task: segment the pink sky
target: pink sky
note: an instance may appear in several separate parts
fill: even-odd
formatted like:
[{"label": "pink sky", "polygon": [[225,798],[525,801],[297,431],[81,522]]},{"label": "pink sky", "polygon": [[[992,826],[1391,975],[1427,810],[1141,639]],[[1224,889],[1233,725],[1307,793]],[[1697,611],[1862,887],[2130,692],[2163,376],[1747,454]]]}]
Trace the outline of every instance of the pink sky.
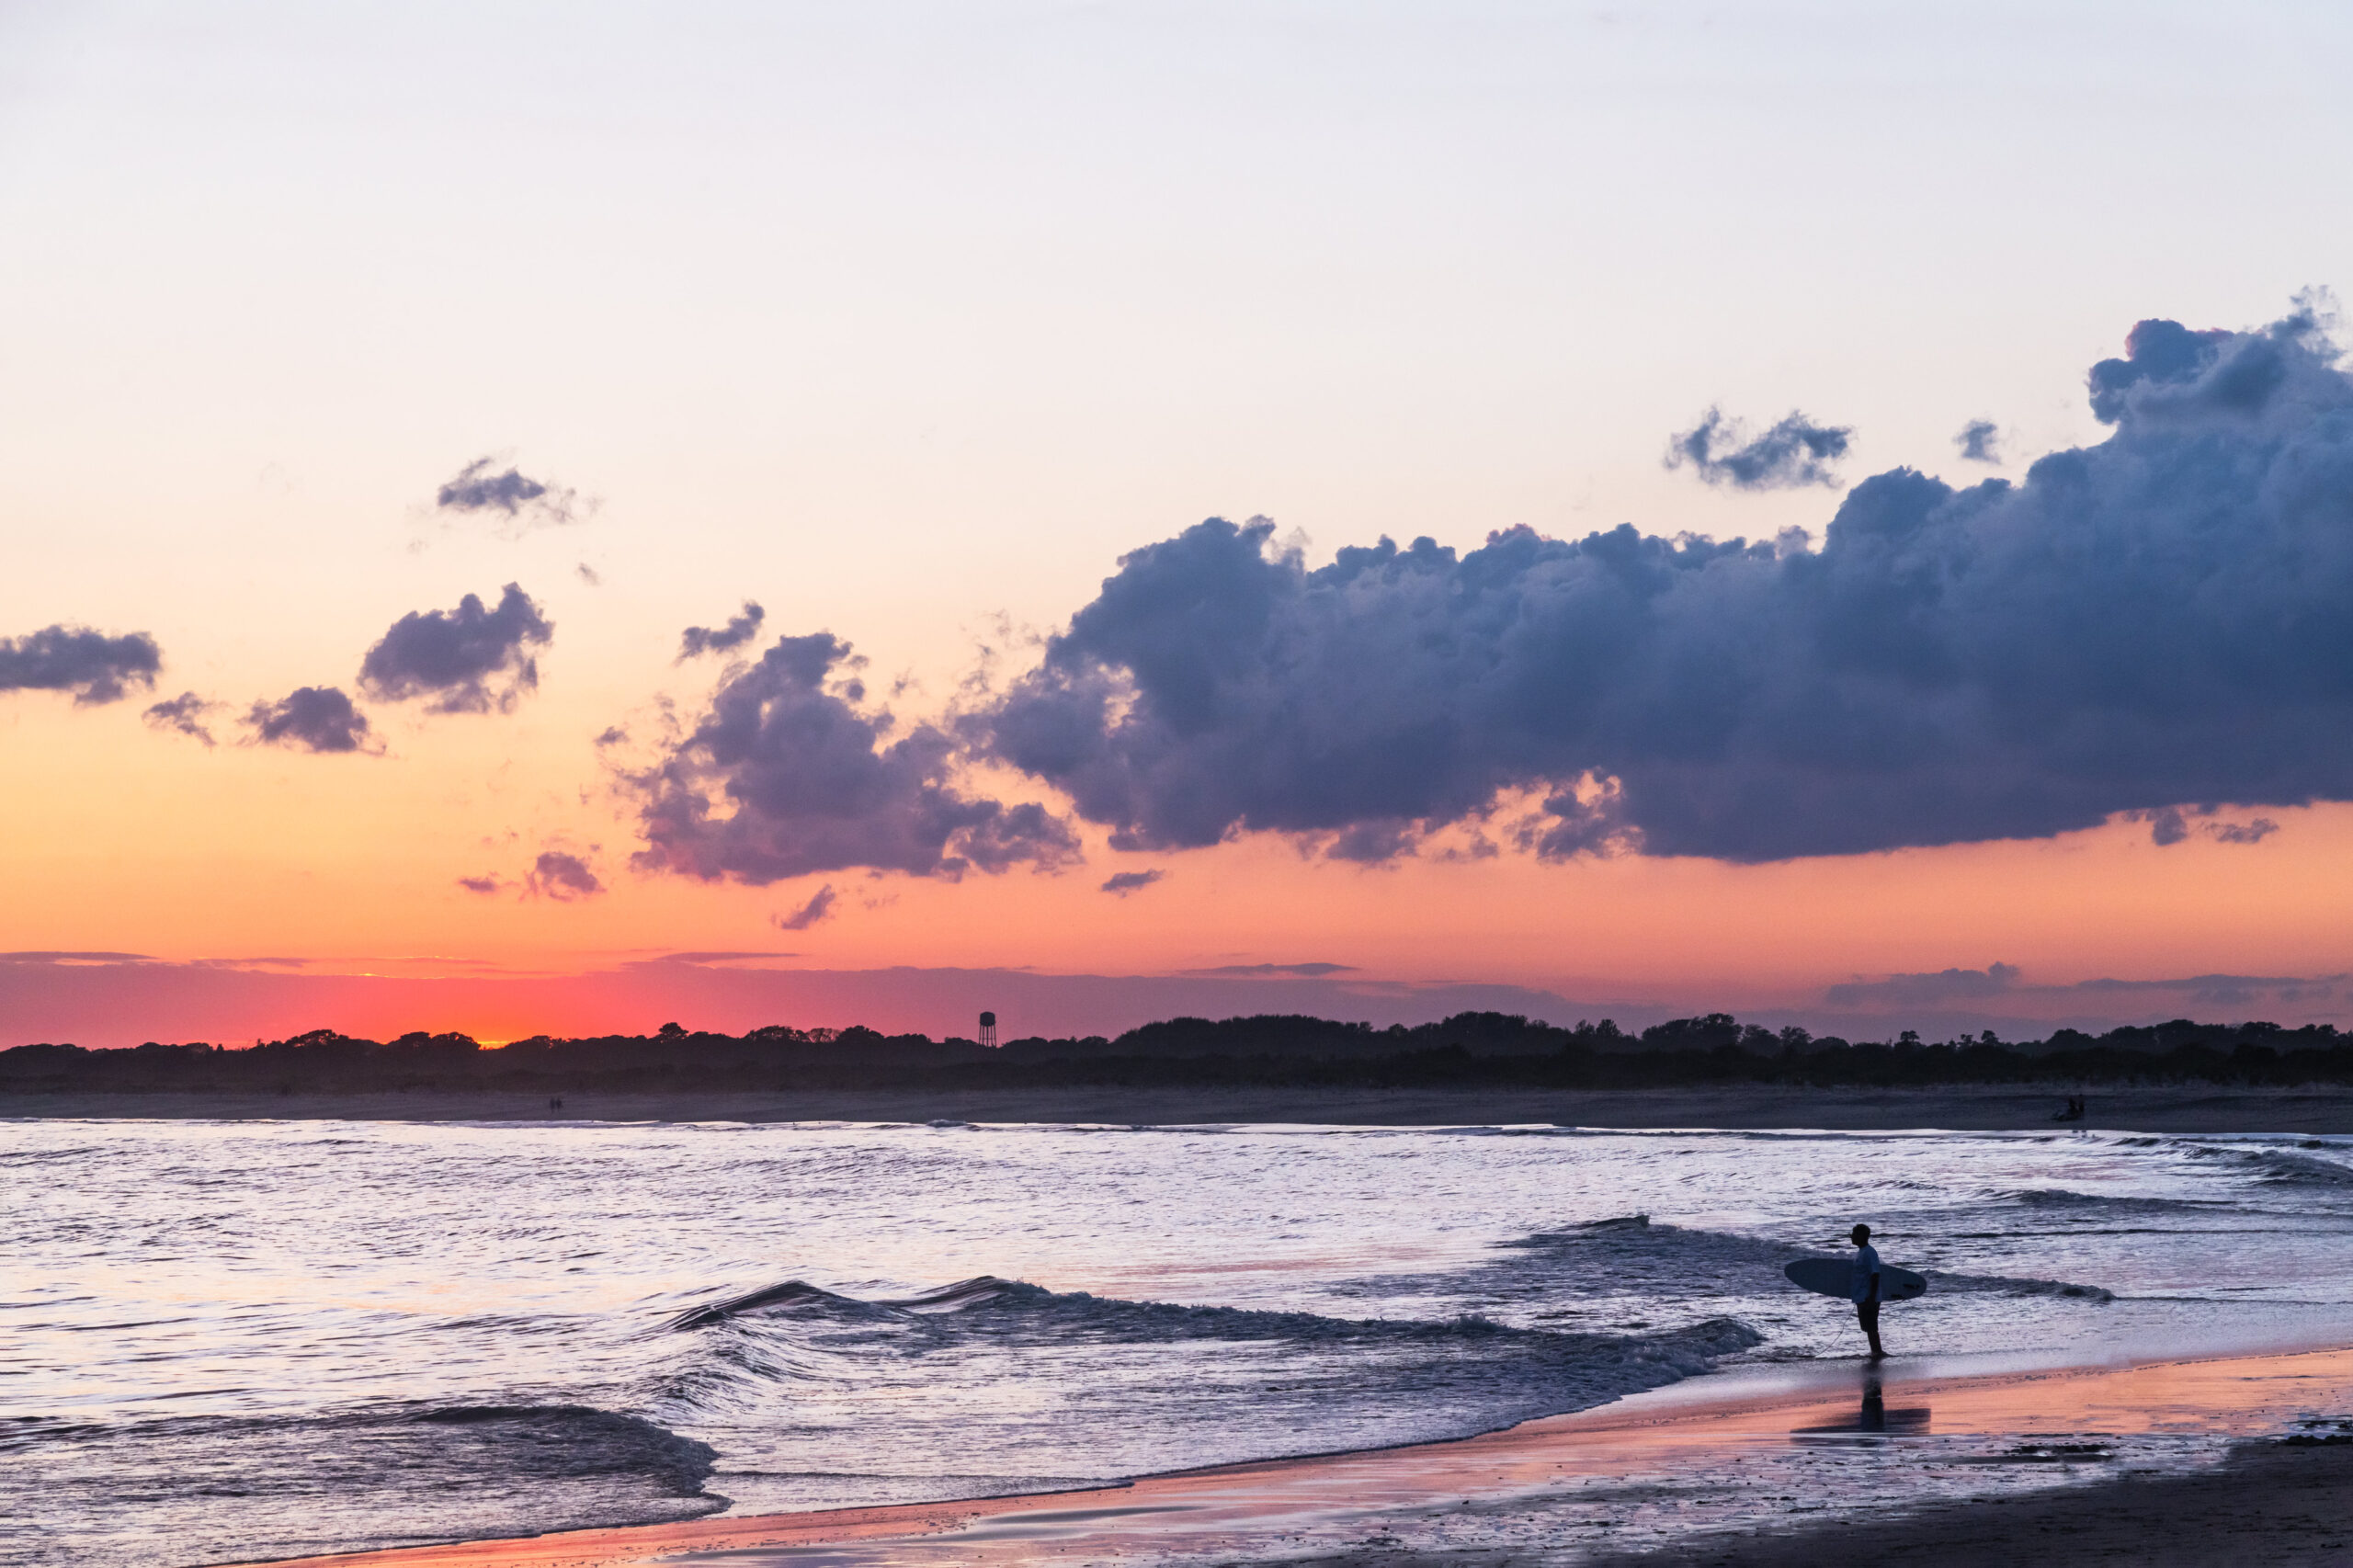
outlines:
[{"label": "pink sky", "polygon": [[1642,26],[1536,10],[959,6],[904,12],[713,6],[688,27],[620,14],[554,36],[536,12],[394,15],[262,5],[224,19],[66,9],[1,17],[0,287],[0,1045],[458,1028],[480,1036],[790,1023],[955,1031],[993,1005],[1015,1032],[1107,1032],[1172,1011],[1297,1009],[1410,1022],[1467,1006],[1634,1022],[1713,1009],[1855,1033],[2199,1017],[2352,1021],[2353,727],[2353,455],[2330,279],[2353,219],[2312,199],[2353,125],[2321,40],[2177,18],[1648,12]]}]

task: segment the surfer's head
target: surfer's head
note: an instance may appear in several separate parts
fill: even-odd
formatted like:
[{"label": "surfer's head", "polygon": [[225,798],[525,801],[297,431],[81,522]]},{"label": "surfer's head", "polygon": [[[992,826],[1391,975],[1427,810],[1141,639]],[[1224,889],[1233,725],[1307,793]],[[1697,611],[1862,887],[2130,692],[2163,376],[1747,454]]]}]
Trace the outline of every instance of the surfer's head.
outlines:
[{"label": "surfer's head", "polygon": [[1850,1233],[1852,1241],[1859,1246],[1867,1244],[1871,1233],[1869,1224],[1857,1223]]}]

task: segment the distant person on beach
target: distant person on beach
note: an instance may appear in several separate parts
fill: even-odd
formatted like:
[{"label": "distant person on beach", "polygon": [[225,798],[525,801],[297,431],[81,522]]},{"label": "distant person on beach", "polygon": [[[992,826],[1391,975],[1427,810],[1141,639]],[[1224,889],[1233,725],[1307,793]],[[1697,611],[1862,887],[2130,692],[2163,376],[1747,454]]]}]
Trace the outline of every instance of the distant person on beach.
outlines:
[{"label": "distant person on beach", "polygon": [[1857,1250],[1854,1260],[1850,1299],[1856,1303],[1859,1321],[1869,1341],[1870,1360],[1880,1360],[1885,1357],[1879,1332],[1881,1278],[1880,1256],[1870,1244],[1870,1227],[1859,1222],[1850,1233]]}]

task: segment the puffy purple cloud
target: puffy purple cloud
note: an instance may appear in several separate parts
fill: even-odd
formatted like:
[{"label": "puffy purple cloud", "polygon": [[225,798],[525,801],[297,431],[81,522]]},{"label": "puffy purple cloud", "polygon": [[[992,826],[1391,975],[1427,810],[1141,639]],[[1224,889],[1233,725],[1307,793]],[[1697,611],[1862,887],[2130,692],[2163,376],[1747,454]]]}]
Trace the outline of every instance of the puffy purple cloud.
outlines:
[{"label": "puffy purple cloud", "polygon": [[1100,892],[1122,897],[1148,887],[1165,880],[1165,873],[1158,868],[1140,870],[1117,872],[1106,880],[1099,887]]},{"label": "puffy purple cloud", "polygon": [[1514,528],[1461,555],[1427,539],[1346,550],[1321,570],[1269,547],[1269,525],[1210,521],[1133,552],[1047,647],[1041,665],[967,721],[975,744],[1061,790],[1123,850],[1211,845],[1236,833],[1273,830],[1364,858],[1405,852],[1438,827],[1484,820],[1517,791],[1534,791],[1542,808],[1497,826],[1544,856],[1626,850],[1753,861],[2054,834],[2193,801],[2264,807],[2353,797],[2353,380],[2307,312],[2256,331],[2210,334],[2147,322],[2089,378],[2095,411],[2115,429],[2099,444],[2045,455],[2018,483],[1992,479],[1961,489],[1905,468],[1872,476],[1846,494],[1820,548],[1647,537],[1626,526],[1565,541]]},{"label": "puffy purple cloud", "polygon": [[888,711],[868,711],[849,647],[827,633],[781,638],[756,662],[732,673],[712,696],[709,709],[656,764],[630,779],[639,795],[647,848],[637,858],[641,866],[707,880],[731,879],[758,886],[817,872],[858,869],[953,877],[972,869],[994,873],[1024,862],[1047,869],[1078,858],[1078,845],[1067,824],[1033,802],[1012,804],[963,793],[949,778],[961,750],[958,740],[932,724],[901,727]]},{"label": "puffy purple cloud", "polygon": [[1847,452],[1852,433],[1850,428],[1821,425],[1794,411],[1752,439],[1740,426],[1711,407],[1696,426],[1673,437],[1665,462],[1669,469],[1688,467],[1706,483],[1751,491],[1836,483],[1829,464]]},{"label": "puffy purple cloud", "polygon": [[19,637],[0,637],[0,692],[31,690],[72,692],[76,706],[100,705],[119,700],[133,687],[152,688],[161,666],[161,652],[154,639],[146,633],[109,635],[85,628],[56,624]]},{"label": "puffy purple cloud", "polygon": [[1961,458],[1967,460],[1997,465],[2002,460],[1999,453],[2000,435],[1999,427],[1994,421],[1981,418],[1969,421],[1955,438],[1955,445]]},{"label": "puffy purple cloud", "polygon": [[259,743],[324,754],[371,752],[379,749],[367,719],[339,687],[304,687],[278,700],[256,702],[245,719]]},{"label": "puffy purple cloud", "polygon": [[496,875],[460,877],[456,880],[456,885],[467,892],[480,895],[489,895],[497,893],[505,884]]},{"label": "puffy purple cloud", "polygon": [[495,609],[486,609],[479,597],[468,593],[453,611],[412,612],[402,617],[365,655],[358,681],[365,694],[380,701],[430,698],[428,711],[438,713],[509,711],[523,692],[537,688],[537,661],[527,650],[549,644],[553,629],[537,604],[515,584],[509,583]]},{"label": "puffy purple cloud", "polygon": [[765,618],[765,609],[756,602],[745,600],[739,613],[720,628],[689,627],[683,631],[677,661],[681,663],[708,653],[730,652],[752,641],[757,636]]}]

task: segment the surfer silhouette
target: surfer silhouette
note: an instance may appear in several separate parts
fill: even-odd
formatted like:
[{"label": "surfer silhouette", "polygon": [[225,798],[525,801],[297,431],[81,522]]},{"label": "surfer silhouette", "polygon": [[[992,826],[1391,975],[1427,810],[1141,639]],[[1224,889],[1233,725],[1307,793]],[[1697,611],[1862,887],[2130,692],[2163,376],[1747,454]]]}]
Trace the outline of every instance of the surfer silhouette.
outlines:
[{"label": "surfer silhouette", "polygon": [[1857,1250],[1853,1263],[1850,1298],[1856,1304],[1859,1322],[1869,1341],[1870,1359],[1878,1360],[1885,1358],[1879,1330],[1881,1281],[1880,1256],[1870,1244],[1870,1229],[1867,1224],[1857,1223],[1850,1234]]}]

